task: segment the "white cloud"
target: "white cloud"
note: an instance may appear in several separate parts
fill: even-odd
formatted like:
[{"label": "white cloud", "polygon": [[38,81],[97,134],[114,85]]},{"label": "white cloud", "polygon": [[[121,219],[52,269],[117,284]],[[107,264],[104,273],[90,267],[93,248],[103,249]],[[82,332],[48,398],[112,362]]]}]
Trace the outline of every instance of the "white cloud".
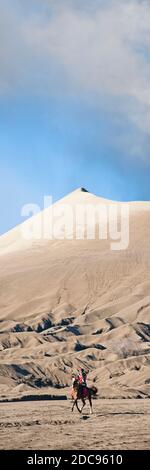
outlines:
[{"label": "white cloud", "polygon": [[[38,1],[38,9],[35,8],[35,1],[31,1],[30,5],[34,6],[28,14],[23,13],[20,6],[21,2],[17,2],[18,7],[13,12],[12,3],[7,0],[6,6],[0,4],[0,29],[1,33],[0,50],[0,93],[11,93],[22,91],[29,93],[44,93],[48,94],[59,93],[88,94],[96,104],[104,96],[110,100],[116,96],[119,100],[119,107],[123,114],[144,132],[149,133],[150,109],[150,5],[150,1],[129,0],[110,0],[106,1],[98,0],[93,1],[91,9],[91,2],[79,2],[72,0],[58,0],[54,2],[50,0]],[[7,8],[9,3],[12,8]],[[45,9],[41,9],[43,4]]]}]

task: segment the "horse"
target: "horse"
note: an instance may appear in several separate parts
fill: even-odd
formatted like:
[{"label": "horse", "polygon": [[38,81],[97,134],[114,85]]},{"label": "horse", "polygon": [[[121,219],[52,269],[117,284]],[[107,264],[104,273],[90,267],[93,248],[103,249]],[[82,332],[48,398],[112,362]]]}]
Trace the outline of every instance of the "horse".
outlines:
[{"label": "horse", "polygon": [[[92,396],[94,396],[96,395],[98,391],[96,387],[94,386],[90,387],[86,387],[78,382],[79,381],[75,380],[73,386],[71,393],[71,394],[73,401],[72,412],[74,411],[74,407],[76,404],[76,407],[79,413],[82,413],[82,411],[86,403],[86,399],[90,400],[89,401],[90,407],[90,414],[94,413],[93,412],[92,403]],[[83,404],[81,410],[78,405],[78,401],[80,398]]]}]

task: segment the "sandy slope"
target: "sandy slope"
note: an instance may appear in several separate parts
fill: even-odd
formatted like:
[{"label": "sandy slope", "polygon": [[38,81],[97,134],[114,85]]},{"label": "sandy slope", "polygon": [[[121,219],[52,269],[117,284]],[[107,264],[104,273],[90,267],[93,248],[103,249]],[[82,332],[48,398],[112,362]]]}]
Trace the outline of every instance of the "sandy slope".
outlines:
[{"label": "sandy slope", "polygon": [[[70,384],[72,369],[84,365],[90,369],[89,379],[97,381],[100,397],[143,397],[150,396],[150,350],[149,346],[150,330],[150,202],[129,203],[130,213],[130,241],[128,249],[124,251],[110,251],[110,239],[99,240],[96,232],[96,240],[67,240],[23,241],[21,234],[21,226],[17,227],[0,238],[0,370],[1,396],[17,396],[32,390],[38,393],[48,387],[63,387]],[[100,203],[108,205],[109,201],[104,200],[82,190],[77,190],[54,205],[58,209],[66,203],[75,210],[78,204],[95,206]],[[35,224],[38,231],[41,215],[39,215],[25,223],[27,227]],[[47,208],[44,214],[47,228],[49,223],[49,213]],[[72,230],[75,234],[75,225]]]}]

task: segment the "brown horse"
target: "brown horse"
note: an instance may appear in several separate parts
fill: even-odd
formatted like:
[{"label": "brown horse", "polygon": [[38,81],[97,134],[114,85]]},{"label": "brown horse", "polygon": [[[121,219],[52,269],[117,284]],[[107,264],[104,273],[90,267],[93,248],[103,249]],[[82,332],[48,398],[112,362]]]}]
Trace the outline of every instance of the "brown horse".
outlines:
[{"label": "brown horse", "polygon": [[[98,390],[97,389],[95,386],[90,387],[92,388],[84,387],[83,385],[79,384],[79,382],[75,380],[71,394],[73,400],[72,413],[74,409],[75,404],[77,409],[81,414],[86,403],[86,399],[88,399],[90,406],[90,414],[94,413],[93,412],[92,403],[92,396],[94,396],[96,395]],[[78,401],[80,398],[83,404],[81,410],[78,405]]]}]

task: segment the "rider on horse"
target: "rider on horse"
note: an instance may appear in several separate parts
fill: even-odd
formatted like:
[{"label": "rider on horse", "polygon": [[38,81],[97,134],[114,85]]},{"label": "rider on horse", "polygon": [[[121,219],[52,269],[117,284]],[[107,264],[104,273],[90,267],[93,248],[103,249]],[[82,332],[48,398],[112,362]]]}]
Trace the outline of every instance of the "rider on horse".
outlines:
[{"label": "rider on horse", "polygon": [[87,387],[87,375],[89,371],[86,372],[82,367],[79,372],[79,382],[82,386]]},{"label": "rider on horse", "polygon": [[86,372],[83,368],[81,368],[79,369],[77,374],[73,374],[72,377],[72,387],[73,389],[77,387],[77,386],[82,388],[83,390],[84,395],[86,392],[87,386],[88,388],[87,383],[87,375],[89,371]]},{"label": "rider on horse", "polygon": [[[82,412],[82,410],[85,405],[85,400],[88,399],[90,404],[90,411],[92,414],[92,396],[95,396],[97,393],[97,389],[95,386],[89,387],[87,385],[87,375],[89,371],[85,371],[85,370],[81,368],[77,373],[73,374],[72,375],[72,385],[71,396],[74,402],[72,407],[72,411],[73,411],[75,404],[79,412]],[[79,409],[78,404],[78,400],[82,400],[83,405],[81,409]]]}]

